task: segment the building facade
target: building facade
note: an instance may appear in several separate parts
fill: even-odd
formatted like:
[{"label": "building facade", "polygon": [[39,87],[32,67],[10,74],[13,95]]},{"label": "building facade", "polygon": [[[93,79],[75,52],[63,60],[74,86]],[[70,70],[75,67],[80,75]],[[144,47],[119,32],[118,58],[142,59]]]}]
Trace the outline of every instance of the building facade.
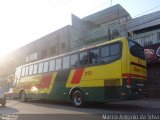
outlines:
[{"label": "building facade", "polygon": [[111,39],[115,37],[113,36],[123,36],[127,34],[126,30],[126,22],[127,24],[130,19],[131,21],[131,17],[129,14],[124,8],[119,5],[116,5],[98,12],[88,16],[81,19],[74,15],[70,16],[72,17],[72,25],[68,25],[45,36],[26,45],[16,50],[9,54],[4,58],[1,59],[0,66],[1,71],[0,72],[0,76],[6,76],[14,73],[16,68],[17,67],[21,65],[36,61],[64,53],[70,51],[76,50],[87,46],[103,42]]},{"label": "building facade", "polygon": [[152,97],[160,97],[160,69],[159,71],[160,67],[160,11],[156,12],[149,14],[133,19],[129,22],[127,30],[129,34],[129,35],[133,35],[128,37],[134,40],[143,46],[144,46],[145,53],[147,62],[147,67],[148,83],[149,95]]},{"label": "building facade", "polygon": [[71,26],[69,25],[60,29],[45,36],[24,46],[18,49],[7,55],[3,58],[1,58],[0,67],[1,71],[0,72],[0,76],[4,76],[15,73],[16,66],[17,67],[21,65],[36,61],[43,59],[60,54],[65,52],[69,50],[70,40],[70,32]]}]

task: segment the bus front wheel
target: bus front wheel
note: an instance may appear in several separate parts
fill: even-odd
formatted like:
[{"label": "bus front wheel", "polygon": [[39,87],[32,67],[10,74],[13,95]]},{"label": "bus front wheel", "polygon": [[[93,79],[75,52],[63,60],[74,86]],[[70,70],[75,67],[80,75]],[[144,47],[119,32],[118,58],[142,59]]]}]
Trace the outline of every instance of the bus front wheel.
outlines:
[{"label": "bus front wheel", "polygon": [[83,93],[79,90],[77,90],[73,92],[72,97],[72,104],[76,107],[82,107],[84,105],[85,101],[84,102],[84,97]]}]

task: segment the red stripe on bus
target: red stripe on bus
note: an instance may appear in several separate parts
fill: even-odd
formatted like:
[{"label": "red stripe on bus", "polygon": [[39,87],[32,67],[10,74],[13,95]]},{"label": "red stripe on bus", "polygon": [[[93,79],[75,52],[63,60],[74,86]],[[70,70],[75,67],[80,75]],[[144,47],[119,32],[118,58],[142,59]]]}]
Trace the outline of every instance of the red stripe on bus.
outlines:
[{"label": "red stripe on bus", "polygon": [[42,80],[41,80],[40,84],[36,85],[38,89],[39,88],[49,88],[49,86],[51,82],[52,78],[52,74],[46,74],[42,76]]},{"label": "red stripe on bus", "polygon": [[122,77],[128,77],[128,76],[140,78],[146,79],[146,76],[138,75],[136,74],[124,73],[123,72]]},{"label": "red stripe on bus", "polygon": [[122,77],[127,77],[131,75],[130,73],[124,73],[123,72]]},{"label": "red stripe on bus", "polygon": [[[26,89],[32,89],[33,86],[39,89],[45,88],[49,88],[49,86],[51,83],[52,78],[52,74],[45,74],[44,76],[43,74],[40,84],[30,85],[21,85],[17,88]],[[27,83],[26,82],[26,84],[27,84]]]},{"label": "red stripe on bus", "polygon": [[71,84],[76,84],[80,83],[80,81],[82,77],[84,70],[84,68],[80,68],[76,70],[74,74],[72,79]]}]

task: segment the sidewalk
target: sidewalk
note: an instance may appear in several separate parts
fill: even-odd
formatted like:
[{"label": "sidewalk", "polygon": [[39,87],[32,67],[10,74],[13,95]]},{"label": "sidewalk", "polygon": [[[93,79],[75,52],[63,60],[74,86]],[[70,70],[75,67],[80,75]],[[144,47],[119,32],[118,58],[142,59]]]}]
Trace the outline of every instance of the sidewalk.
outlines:
[{"label": "sidewalk", "polygon": [[133,100],[129,101],[125,101],[115,102],[115,104],[120,104],[129,105],[133,105],[145,108],[158,109],[160,109],[160,99],[150,98],[144,98],[146,99]]}]

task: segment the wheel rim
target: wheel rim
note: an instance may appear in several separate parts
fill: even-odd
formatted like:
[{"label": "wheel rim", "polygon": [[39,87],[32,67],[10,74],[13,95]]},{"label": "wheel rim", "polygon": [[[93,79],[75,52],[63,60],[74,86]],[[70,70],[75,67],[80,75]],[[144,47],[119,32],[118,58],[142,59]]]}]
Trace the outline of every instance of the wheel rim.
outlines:
[{"label": "wheel rim", "polygon": [[80,106],[82,102],[82,98],[81,95],[77,94],[74,96],[74,101],[75,105],[79,106],[79,104]]}]

